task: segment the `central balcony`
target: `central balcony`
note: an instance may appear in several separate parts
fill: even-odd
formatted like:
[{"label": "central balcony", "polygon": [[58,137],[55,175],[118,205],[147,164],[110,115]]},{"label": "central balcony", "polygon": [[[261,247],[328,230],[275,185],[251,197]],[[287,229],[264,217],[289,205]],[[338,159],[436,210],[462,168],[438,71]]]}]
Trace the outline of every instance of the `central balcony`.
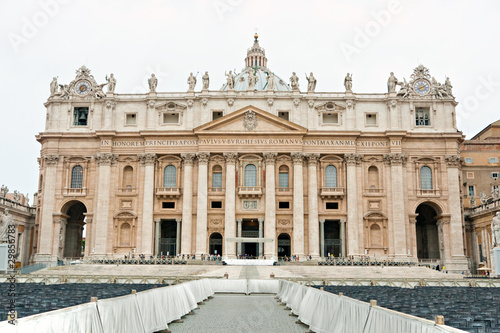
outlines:
[{"label": "central balcony", "polygon": [[179,187],[158,187],[160,188],[156,188],[156,196],[159,198],[177,198],[181,195],[181,191]]},{"label": "central balcony", "polygon": [[254,197],[258,197],[262,196],[262,186],[242,186],[238,187],[238,195],[241,197],[246,197],[250,198]]},{"label": "central balcony", "polygon": [[320,196],[324,198],[340,198],[344,197],[345,193],[344,188],[338,187],[322,187],[320,190]]}]

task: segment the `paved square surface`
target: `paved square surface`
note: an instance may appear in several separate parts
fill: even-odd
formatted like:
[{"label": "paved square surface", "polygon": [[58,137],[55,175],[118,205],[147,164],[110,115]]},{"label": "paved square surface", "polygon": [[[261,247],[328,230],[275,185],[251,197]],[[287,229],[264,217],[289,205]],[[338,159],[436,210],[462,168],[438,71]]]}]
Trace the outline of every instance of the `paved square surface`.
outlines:
[{"label": "paved square surface", "polygon": [[170,323],[169,328],[173,333],[182,332],[214,333],[227,332],[236,333],[253,332],[288,333],[299,332],[303,333],[308,331],[308,327],[302,324],[295,324],[297,317],[293,316],[289,316],[290,311],[285,310],[274,298],[274,295],[240,295],[216,294],[212,299],[206,301],[205,305],[200,305],[200,310],[194,310],[194,315],[185,315],[183,323]]}]

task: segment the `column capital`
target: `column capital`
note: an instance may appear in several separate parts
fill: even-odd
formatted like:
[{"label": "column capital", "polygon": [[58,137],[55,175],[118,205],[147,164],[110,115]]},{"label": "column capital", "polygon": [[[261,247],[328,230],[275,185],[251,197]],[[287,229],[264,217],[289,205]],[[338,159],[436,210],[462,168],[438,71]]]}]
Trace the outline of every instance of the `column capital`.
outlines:
[{"label": "column capital", "polygon": [[303,162],[304,154],[301,152],[293,152],[291,153],[291,157],[292,159],[294,164],[302,164]]},{"label": "column capital", "polygon": [[180,155],[183,161],[184,165],[192,165],[193,163],[193,161],[196,156],[196,154],[192,153],[184,153]]},{"label": "column capital", "polygon": [[199,152],[198,154],[197,152],[197,157],[199,165],[200,164],[207,164],[210,156],[210,153],[206,152]]},{"label": "column capital", "polygon": [[259,225],[260,223],[261,225],[264,221],[264,218],[258,218]]},{"label": "column capital", "polygon": [[347,164],[348,165],[358,165],[361,163],[363,156],[363,155],[355,153],[349,153],[344,155],[344,160]]},{"label": "column capital", "polygon": [[452,167],[459,168],[461,165],[460,156],[458,155],[446,155],[445,157],[445,161],[448,167]]},{"label": "column capital", "polygon": [[323,223],[327,220],[325,219],[319,219],[320,224],[321,223]]},{"label": "column capital", "polygon": [[176,220],[175,218],[176,223],[178,223],[178,224],[182,222],[182,219],[181,218],[177,218]]},{"label": "column capital", "polygon": [[115,164],[118,160],[118,156],[117,154],[107,153],[98,153],[95,157],[95,159],[98,165],[108,165]]},{"label": "column capital", "polygon": [[346,219],[340,219],[339,222],[342,223],[346,223]]},{"label": "column capital", "polygon": [[242,218],[237,218],[236,221],[238,223],[242,223],[243,218],[242,220]]},{"label": "column capital", "polygon": [[138,158],[141,165],[153,165],[156,161],[156,154],[152,153],[144,153],[142,154],[138,154]]},{"label": "column capital", "polygon": [[308,164],[311,165],[316,165],[318,160],[320,156],[320,154],[314,153],[310,153],[305,155],[308,161]]},{"label": "column capital", "polygon": [[236,152],[224,152],[223,155],[227,164],[235,164],[238,157],[238,153]]},{"label": "column capital", "polygon": [[156,219],[153,221],[157,224],[159,224],[161,221],[161,219]]},{"label": "column capital", "polygon": [[276,152],[265,152],[263,154],[265,161],[266,164],[274,164],[276,162],[277,154]]},{"label": "column capital", "polygon": [[393,153],[389,154],[384,154],[383,157],[384,160],[387,165],[396,166],[402,165],[406,164],[407,158],[408,157],[404,154],[396,153]]},{"label": "column capital", "polygon": [[58,155],[52,154],[54,155],[44,155],[43,157],[46,165],[51,166],[56,165],[58,163],[59,159],[59,155]]}]

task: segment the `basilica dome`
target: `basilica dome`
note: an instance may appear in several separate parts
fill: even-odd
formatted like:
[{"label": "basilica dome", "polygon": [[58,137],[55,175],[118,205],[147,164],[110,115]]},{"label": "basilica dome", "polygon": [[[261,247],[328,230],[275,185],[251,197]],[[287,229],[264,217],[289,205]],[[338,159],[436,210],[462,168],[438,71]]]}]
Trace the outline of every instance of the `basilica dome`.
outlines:
[{"label": "basilica dome", "polygon": [[[291,91],[291,87],[283,79],[272,72],[267,66],[267,59],[265,56],[265,50],[258,44],[258,35],[254,34],[254,43],[252,47],[247,50],[247,56],[245,59],[245,68],[239,73],[233,73],[234,77],[234,91],[245,91],[249,90],[249,77],[252,73],[257,77],[257,81],[254,85],[253,90],[260,91],[271,90],[267,88],[269,75],[274,74],[275,82],[274,91]],[[228,85],[226,82],[221,89],[223,91],[228,91]]]}]

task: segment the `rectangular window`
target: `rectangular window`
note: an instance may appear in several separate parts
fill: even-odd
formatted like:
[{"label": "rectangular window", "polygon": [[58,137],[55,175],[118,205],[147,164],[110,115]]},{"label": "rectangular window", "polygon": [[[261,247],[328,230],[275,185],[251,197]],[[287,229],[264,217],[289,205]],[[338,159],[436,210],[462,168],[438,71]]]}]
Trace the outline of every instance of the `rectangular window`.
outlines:
[{"label": "rectangular window", "polygon": [[215,120],[220,118],[223,117],[223,112],[221,111],[213,111],[212,114],[212,120]]},{"label": "rectangular window", "polygon": [[74,110],[74,120],[73,125],[76,126],[87,126],[88,124],[88,118],[89,108],[87,107],[75,107]]},{"label": "rectangular window", "polygon": [[337,124],[339,123],[338,119],[339,121],[338,113],[323,113],[323,124]]},{"label": "rectangular window", "polygon": [[338,209],[338,204],[339,206],[338,202],[326,202],[326,208],[327,210]]},{"label": "rectangular window", "polygon": [[289,209],[290,207],[290,203],[288,202],[279,202],[279,209]]},{"label": "rectangular window", "polygon": [[467,172],[467,179],[474,179],[474,172]]},{"label": "rectangular window", "polygon": [[488,163],[493,164],[498,164],[499,162],[498,158],[496,157],[491,157],[488,159]]},{"label": "rectangular window", "polygon": [[178,124],[179,122],[179,113],[164,113],[163,116],[163,123],[166,124]]},{"label": "rectangular window", "polygon": [[218,188],[221,188],[222,186],[222,173],[220,172],[215,172],[214,174],[213,172],[212,187]]},{"label": "rectangular window", "polygon": [[222,208],[222,201],[211,201],[211,208],[215,209],[219,209]]},{"label": "rectangular window", "polygon": [[474,163],[474,159],[470,157],[466,157],[465,159],[464,157],[464,161],[466,164],[470,164]]},{"label": "rectangular window", "polygon": [[126,121],[125,125],[132,126],[136,125],[136,114],[134,113],[132,114],[126,114]]},{"label": "rectangular window", "polygon": [[279,175],[279,187],[282,188],[288,188],[289,186],[289,174],[287,172],[285,173],[280,172]]},{"label": "rectangular window", "polygon": [[285,111],[282,111],[278,112],[278,117],[280,118],[288,121],[289,119],[289,112]]},{"label": "rectangular window", "polygon": [[473,185],[469,185],[468,188],[469,197],[473,197],[474,195],[474,187]]},{"label": "rectangular window", "polygon": [[491,174],[491,178],[500,178],[500,173],[498,172],[492,172]]},{"label": "rectangular window", "polygon": [[416,108],[416,116],[415,114],[416,120],[416,126],[429,126],[431,125],[430,120],[430,112],[429,108]]},{"label": "rectangular window", "polygon": [[175,202],[162,202],[162,208],[165,209],[175,209]]},{"label": "rectangular window", "polygon": [[368,113],[370,114],[366,114],[366,126],[377,126],[377,116],[376,114]]}]

